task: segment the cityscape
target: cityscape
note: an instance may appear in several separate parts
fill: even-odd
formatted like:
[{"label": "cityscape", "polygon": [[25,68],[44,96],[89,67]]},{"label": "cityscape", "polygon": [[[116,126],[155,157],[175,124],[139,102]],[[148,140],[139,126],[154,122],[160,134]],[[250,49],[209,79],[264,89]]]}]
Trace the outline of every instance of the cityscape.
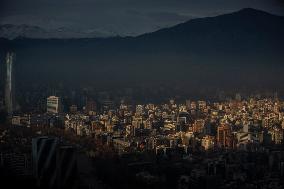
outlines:
[{"label": "cityscape", "polygon": [[[72,4],[52,2],[59,7],[53,11],[49,3],[43,0],[41,5],[29,0],[32,6],[44,12],[33,13],[32,19],[23,12],[33,10],[25,6],[18,14],[22,13],[22,19],[11,13],[21,10],[20,2],[14,4],[4,0],[3,19],[0,23],[0,167],[1,188],[34,188],[139,189],[230,189],[284,189],[284,107],[283,66],[284,18],[282,12],[283,4],[280,0],[272,3],[229,3],[221,8],[211,8],[208,1],[202,12],[199,4],[192,1],[183,4],[166,1],[164,6],[153,3],[147,17],[139,11],[142,6],[145,11],[149,5],[142,3],[139,7],[123,4],[125,8],[110,0],[111,8],[105,8],[103,3],[98,1],[90,2],[86,0]],[[104,24],[109,20],[105,13],[90,13],[89,7],[95,5],[109,11],[109,16],[115,13],[120,23]],[[46,16],[44,10],[49,13],[58,13],[58,17],[50,17],[44,30],[40,21]],[[69,8],[78,5],[78,11],[83,15],[80,25]],[[92,19],[102,26],[93,25],[89,17],[98,15],[103,17],[100,23],[96,18]],[[82,25],[97,26],[97,30],[83,31]],[[47,29],[51,22],[54,26],[61,25],[60,29]],[[129,14],[134,17],[129,21],[123,14]],[[30,26],[33,22],[39,26]]]},{"label": "cityscape", "polygon": [[[100,92],[95,100],[88,91],[78,97],[84,104],[73,104],[67,107],[62,96],[48,96],[42,104],[38,103],[38,107],[33,107],[34,112],[23,112],[6,115],[5,127],[1,127],[1,158],[2,166],[9,170],[11,174],[27,179],[30,183],[38,183],[38,187],[60,187],[75,186],[81,188],[123,188],[127,187],[146,188],[176,187],[181,188],[227,188],[232,187],[261,188],[282,188],[284,172],[283,145],[284,117],[284,101],[279,99],[276,92],[266,97],[259,94],[243,97],[239,92],[233,96],[227,96],[221,94],[216,101],[196,100],[189,99],[177,102],[173,97],[162,103],[133,104],[130,88],[119,101],[112,100],[107,92]],[[6,105],[7,110],[13,110],[12,96],[9,92],[4,99],[12,104]],[[7,83],[5,91],[10,91],[11,86]]]}]

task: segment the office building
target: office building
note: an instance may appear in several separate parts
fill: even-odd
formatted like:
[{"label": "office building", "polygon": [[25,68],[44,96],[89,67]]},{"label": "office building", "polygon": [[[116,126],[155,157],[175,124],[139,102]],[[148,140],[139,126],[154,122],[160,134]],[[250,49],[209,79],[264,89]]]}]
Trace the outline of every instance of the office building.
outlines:
[{"label": "office building", "polygon": [[51,96],[47,98],[47,113],[51,113],[55,114],[60,112],[61,111],[61,107],[60,98],[55,96]]},{"label": "office building", "polygon": [[14,89],[13,73],[13,69],[14,53],[12,53],[8,52],[6,56],[6,73],[5,90],[5,101],[6,113],[7,111],[8,115],[12,115],[13,113],[13,106],[14,94],[13,87]]},{"label": "office building", "polygon": [[69,145],[67,146],[59,144],[58,138],[50,137],[40,137],[32,139],[32,154],[33,170],[33,174],[37,181],[37,185],[41,188],[72,188],[76,182],[77,174],[77,164],[76,149],[72,146]]},{"label": "office building", "polygon": [[32,154],[33,170],[33,174],[34,176],[37,180],[37,185],[40,187],[52,188],[56,187],[56,172],[57,168],[56,161],[56,153],[58,145],[58,139],[56,138],[44,137],[37,137],[39,138],[34,138],[32,141]]}]

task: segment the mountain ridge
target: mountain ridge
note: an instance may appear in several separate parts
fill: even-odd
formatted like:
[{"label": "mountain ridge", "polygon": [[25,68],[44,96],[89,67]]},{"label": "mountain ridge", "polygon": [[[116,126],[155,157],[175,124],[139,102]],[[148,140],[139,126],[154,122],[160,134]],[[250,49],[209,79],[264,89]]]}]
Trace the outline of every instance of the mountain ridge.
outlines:
[{"label": "mountain ridge", "polygon": [[52,38],[57,39],[66,39],[73,38],[78,39],[87,37],[92,38],[100,38],[112,36],[115,36],[115,34],[105,31],[101,31],[92,29],[86,30],[76,30],[64,27],[57,28],[53,29],[45,29],[41,27],[33,25],[22,24],[18,25],[10,24],[4,24],[0,25],[0,37],[12,40],[20,38],[37,39],[48,39]]},{"label": "mountain ridge", "polygon": [[22,82],[26,81],[35,82],[33,78],[37,77],[37,82],[53,80],[55,82],[62,80],[79,84],[88,82],[94,85],[115,85],[131,83],[134,85],[138,83],[163,83],[173,82],[182,83],[197,87],[202,86],[206,87],[228,85],[236,87],[250,82],[251,86],[263,84],[268,85],[277,84],[281,87],[284,80],[281,75],[284,71],[284,45],[284,18],[252,9],[245,9],[237,12],[213,17],[194,19],[182,24],[134,37],[89,38],[77,39],[29,39],[25,38],[10,40],[1,40],[0,45],[0,52],[2,48],[3,59],[5,51],[15,51],[17,58],[16,62]]},{"label": "mountain ridge", "polygon": [[[284,17],[282,16],[272,14],[261,10],[250,8],[245,8],[234,12],[219,15],[215,16],[196,18],[180,23],[176,24],[176,25],[156,30],[156,31],[146,33],[136,36],[121,36],[117,34],[115,34],[111,35],[110,33],[106,34],[100,33],[96,36],[96,31],[94,34],[90,34],[95,36],[91,37],[85,36],[77,37],[76,36],[72,37],[67,37],[71,35],[67,35],[66,37],[59,38],[61,37],[42,37],[44,38],[36,37],[28,37],[28,35],[22,34],[24,35],[19,35],[15,37],[11,37],[11,38],[3,36],[3,34],[1,34],[1,28],[4,27],[21,27],[29,29],[30,28],[41,30],[42,32],[49,33],[60,30],[69,30],[65,28],[59,28],[48,31],[38,26],[28,25],[24,24],[18,25],[8,24],[4,24],[0,25],[0,38],[3,38],[11,40],[15,40],[24,38],[25,39],[71,39],[69,40],[76,39],[87,39],[108,38],[114,38],[118,37],[125,38],[133,38],[145,36],[158,32],[178,27],[192,23],[198,21],[206,19],[217,19],[221,17],[234,16],[257,16],[257,15],[264,16],[278,17],[282,19],[284,19]],[[83,32],[78,32],[76,33],[87,34],[82,31]]]}]

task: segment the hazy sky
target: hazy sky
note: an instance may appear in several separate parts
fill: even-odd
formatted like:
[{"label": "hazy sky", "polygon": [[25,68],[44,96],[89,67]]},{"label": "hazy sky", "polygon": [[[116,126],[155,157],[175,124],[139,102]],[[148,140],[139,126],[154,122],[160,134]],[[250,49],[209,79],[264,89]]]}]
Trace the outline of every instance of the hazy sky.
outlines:
[{"label": "hazy sky", "polygon": [[71,28],[74,30],[79,30],[90,31],[94,30],[108,33],[109,32],[121,35],[135,35],[159,29],[160,28],[173,25],[193,18],[200,17],[212,16],[238,10],[242,8],[249,7],[264,10],[273,13],[283,15],[283,0],[0,0],[0,23],[24,24],[35,25],[51,29],[62,27]]}]

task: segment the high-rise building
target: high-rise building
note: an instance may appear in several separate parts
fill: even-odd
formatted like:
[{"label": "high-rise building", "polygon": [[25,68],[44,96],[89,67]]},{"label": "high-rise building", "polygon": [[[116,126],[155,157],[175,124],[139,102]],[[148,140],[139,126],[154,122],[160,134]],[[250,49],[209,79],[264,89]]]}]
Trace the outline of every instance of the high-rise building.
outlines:
[{"label": "high-rise building", "polygon": [[47,113],[55,113],[55,114],[60,112],[61,108],[60,98],[55,96],[51,96],[47,98]]},{"label": "high-rise building", "polygon": [[188,111],[191,107],[191,101],[190,100],[186,100],[186,107]]},{"label": "high-rise building", "polygon": [[230,146],[230,142],[231,130],[229,126],[230,125],[225,125],[227,124],[223,125],[222,125],[217,128],[217,141],[220,146],[226,147]]},{"label": "high-rise building", "polygon": [[15,176],[30,176],[31,174],[31,163],[30,154],[23,153],[17,152],[4,152],[0,154],[1,156],[1,161],[0,165],[3,166],[4,164],[6,168],[7,166],[7,169],[12,171]]},{"label": "high-rise building", "polygon": [[32,154],[33,170],[33,174],[34,176],[37,180],[37,185],[40,186],[44,186],[47,188],[55,188],[56,184],[56,175],[57,167],[56,163],[57,157],[56,159],[56,154],[58,143],[58,138],[40,137],[38,138],[34,138],[32,141]]},{"label": "high-rise building", "polygon": [[86,101],[85,109],[85,113],[95,112],[97,110],[97,106],[96,101],[91,98],[87,98]]},{"label": "high-rise building", "polygon": [[50,137],[39,137],[37,138],[33,138],[32,143],[32,151],[33,173],[34,176],[37,180],[37,185],[41,188],[72,188],[76,181],[77,175],[77,164],[76,149],[72,146],[68,146],[60,144],[58,138]]},{"label": "high-rise building", "polygon": [[8,114],[8,115],[12,115],[13,111],[13,101],[14,97],[13,90],[13,69],[14,53],[12,52],[8,52],[6,56],[6,73],[5,90],[5,104],[6,110]]}]

